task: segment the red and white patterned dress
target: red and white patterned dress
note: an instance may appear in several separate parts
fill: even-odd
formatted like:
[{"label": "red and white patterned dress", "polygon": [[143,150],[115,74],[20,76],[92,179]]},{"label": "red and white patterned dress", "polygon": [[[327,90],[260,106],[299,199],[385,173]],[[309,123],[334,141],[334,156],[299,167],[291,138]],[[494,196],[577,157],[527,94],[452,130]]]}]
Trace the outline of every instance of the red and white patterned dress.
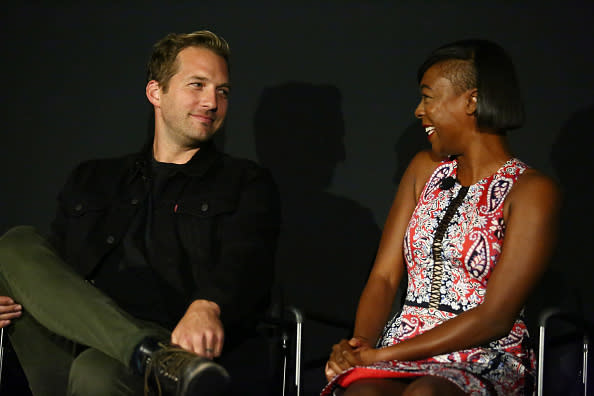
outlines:
[{"label": "red and white patterned dress", "polygon": [[[378,347],[386,347],[414,337],[483,302],[488,281],[501,253],[505,228],[503,216],[503,202],[514,183],[528,166],[516,159],[510,159],[494,174],[469,187],[463,187],[456,182],[457,160],[444,161],[435,170],[425,186],[408,226],[404,242],[404,255],[409,277],[406,300],[402,311],[387,323]],[[332,380],[322,391],[322,395],[329,395],[336,386],[344,387],[361,378],[410,378],[429,375],[446,378],[470,395],[494,395],[507,396],[533,394],[535,359],[529,344],[529,335],[525,324],[520,316],[507,336],[483,346],[415,361],[390,361],[352,368]],[[443,183],[445,178],[450,178],[451,184]]]}]

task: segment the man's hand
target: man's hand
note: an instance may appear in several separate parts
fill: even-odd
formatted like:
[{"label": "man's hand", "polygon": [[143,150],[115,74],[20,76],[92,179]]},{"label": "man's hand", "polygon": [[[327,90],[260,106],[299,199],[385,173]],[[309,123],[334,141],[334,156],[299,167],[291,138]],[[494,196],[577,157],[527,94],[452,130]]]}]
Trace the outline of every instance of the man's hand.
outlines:
[{"label": "man's hand", "polygon": [[22,306],[14,302],[11,297],[4,296],[0,296],[0,328],[4,328],[10,324],[12,319],[20,317],[22,313]]},{"label": "man's hand", "polygon": [[195,300],[188,308],[185,314],[177,325],[172,334],[171,338],[171,342],[185,349],[210,359],[220,356],[222,351],[224,339],[224,332],[222,323],[220,320],[220,308],[216,303],[205,300]]},{"label": "man's hand", "polygon": [[329,381],[335,376],[350,368],[351,367],[368,365],[373,363],[374,351],[366,340],[356,337],[354,337],[349,340],[342,340],[337,344],[334,345],[329,359],[326,365],[325,372],[326,377]]}]

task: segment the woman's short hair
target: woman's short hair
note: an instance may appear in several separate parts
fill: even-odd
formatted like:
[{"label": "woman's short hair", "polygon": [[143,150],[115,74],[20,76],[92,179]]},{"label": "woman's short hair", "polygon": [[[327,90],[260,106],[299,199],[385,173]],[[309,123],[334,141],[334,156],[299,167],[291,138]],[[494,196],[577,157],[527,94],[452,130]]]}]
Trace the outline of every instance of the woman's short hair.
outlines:
[{"label": "woman's short hair", "polygon": [[443,62],[445,77],[449,79],[456,89],[464,90],[476,88],[478,92],[476,114],[477,124],[480,129],[490,130],[500,133],[513,129],[521,127],[524,121],[524,108],[514,65],[504,49],[497,44],[487,40],[474,39],[459,41],[445,45],[433,51],[419,68],[417,76],[419,83],[427,70],[434,65]]}]

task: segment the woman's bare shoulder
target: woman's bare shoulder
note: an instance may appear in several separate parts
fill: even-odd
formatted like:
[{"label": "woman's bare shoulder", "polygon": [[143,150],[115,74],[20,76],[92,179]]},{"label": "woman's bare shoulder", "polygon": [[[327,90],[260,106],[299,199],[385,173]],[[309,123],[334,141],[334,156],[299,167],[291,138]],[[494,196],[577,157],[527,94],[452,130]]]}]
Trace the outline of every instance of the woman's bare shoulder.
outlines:
[{"label": "woman's bare shoulder", "polygon": [[549,211],[553,210],[557,210],[561,199],[561,195],[559,187],[556,181],[549,176],[534,168],[528,168],[518,178],[508,196],[509,203],[516,207],[525,205]]},{"label": "woman's bare shoulder", "polygon": [[557,195],[559,194],[559,188],[557,182],[549,176],[534,168],[527,168],[518,178],[514,186],[515,189],[525,194],[546,193]]},{"label": "woman's bare shoulder", "polygon": [[424,183],[431,175],[443,160],[445,160],[448,158],[440,158],[435,155],[431,150],[424,150],[417,153],[413,158],[410,163],[409,167],[415,176],[415,179]]},{"label": "woman's bare shoulder", "polygon": [[407,181],[411,182],[414,187],[415,197],[418,198],[425,184],[431,175],[443,160],[448,158],[439,158],[430,150],[423,150],[416,154],[411,161],[403,178],[407,177]]}]

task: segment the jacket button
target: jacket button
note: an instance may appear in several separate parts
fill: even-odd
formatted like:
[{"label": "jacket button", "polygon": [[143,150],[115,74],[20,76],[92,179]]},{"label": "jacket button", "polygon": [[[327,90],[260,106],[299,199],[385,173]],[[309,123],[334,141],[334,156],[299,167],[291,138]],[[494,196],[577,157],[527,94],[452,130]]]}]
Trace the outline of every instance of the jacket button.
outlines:
[{"label": "jacket button", "polygon": [[131,204],[133,205],[137,205],[139,202],[139,200],[135,198],[131,200]]},{"label": "jacket button", "polygon": [[202,207],[200,208],[202,212],[206,212],[209,208],[209,207],[208,203],[204,203],[200,206]]},{"label": "jacket button", "polygon": [[113,244],[115,241],[115,240],[114,236],[110,235],[106,238],[106,242],[109,244]]},{"label": "jacket button", "polygon": [[81,203],[80,203],[76,205],[74,209],[78,212],[82,210],[83,206]]}]

